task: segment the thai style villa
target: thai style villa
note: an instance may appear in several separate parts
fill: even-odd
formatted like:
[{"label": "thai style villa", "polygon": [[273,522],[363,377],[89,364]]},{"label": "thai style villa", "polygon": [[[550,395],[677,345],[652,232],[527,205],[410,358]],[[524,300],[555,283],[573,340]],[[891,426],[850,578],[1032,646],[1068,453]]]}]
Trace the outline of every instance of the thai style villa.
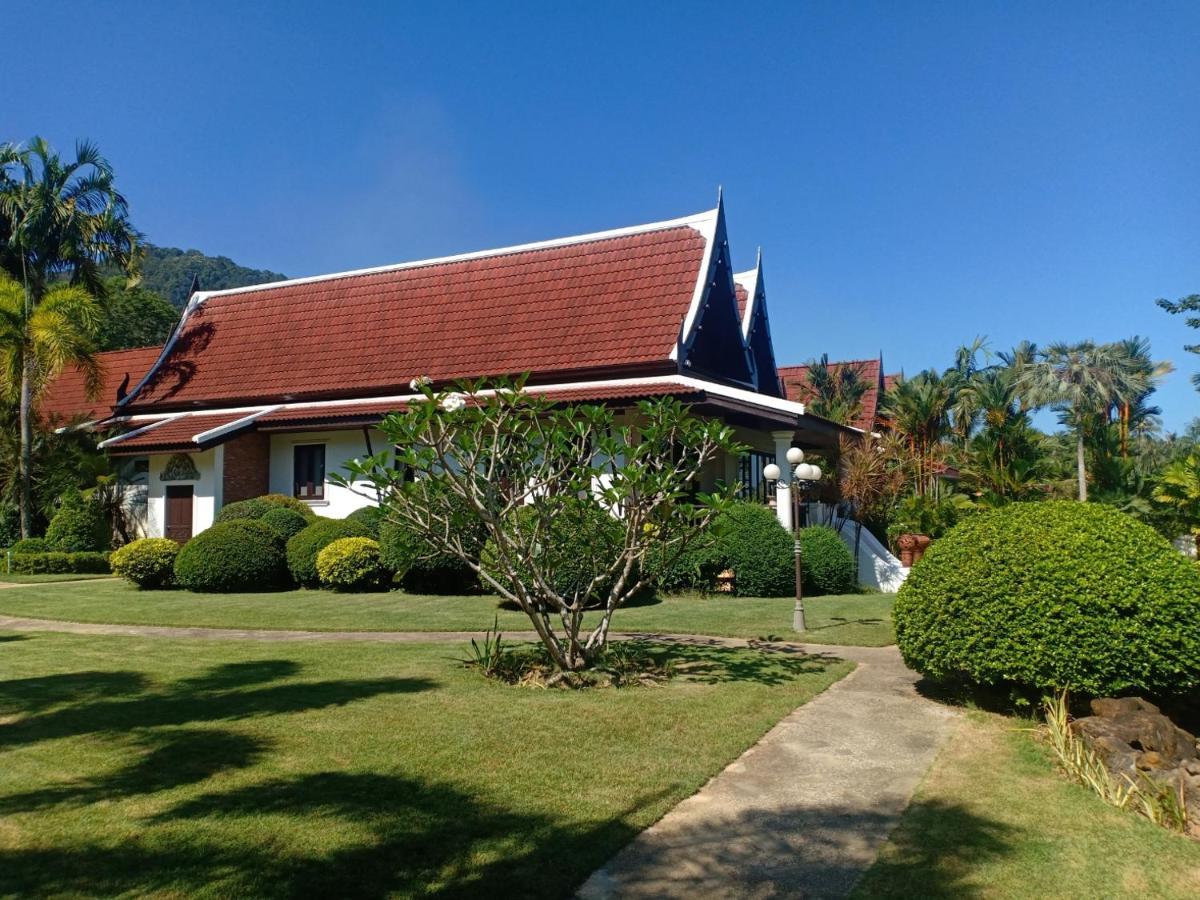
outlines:
[{"label": "thai style villa", "polygon": [[[78,373],[65,373],[41,401],[41,413],[57,422],[88,422],[110,434],[100,445],[145,482],[144,532],[184,541],[210,525],[223,504],[271,492],[300,498],[324,516],[342,517],[371,501],[328,480],[349,461],[385,447],[378,425],[384,415],[424,399],[408,386],[415,376],[428,376],[436,387],[467,379],[529,374],[528,390],[564,403],[599,402],[629,412],[642,399],[672,395],[734,427],[748,454],[717,460],[704,474],[704,488],[737,480],[747,496],[768,501],[762,470],[769,461],[784,465],[789,447],[833,451],[842,436],[859,431],[812,415],[775,358],[761,255],[751,271],[733,272],[723,204],[707,212],[662,222],[485,251],[192,295],[165,347],[106,354],[103,402],[87,403]],[[784,489],[775,506],[782,521],[790,526],[791,506]]]}]

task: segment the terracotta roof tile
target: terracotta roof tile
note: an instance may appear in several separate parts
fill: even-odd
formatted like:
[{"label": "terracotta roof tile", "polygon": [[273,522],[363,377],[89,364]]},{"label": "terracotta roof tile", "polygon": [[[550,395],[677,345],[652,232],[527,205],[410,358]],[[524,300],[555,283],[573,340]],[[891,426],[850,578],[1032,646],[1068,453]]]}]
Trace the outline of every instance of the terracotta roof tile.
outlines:
[{"label": "terracotta roof tile", "polygon": [[97,353],[97,359],[102,369],[101,388],[95,399],[87,398],[83,373],[73,366],[66,369],[50,384],[38,403],[38,411],[49,422],[59,425],[78,420],[93,420],[107,415],[117,401],[117,392],[127,375],[129,379],[128,389],[132,390],[149,370],[161,352],[161,346]]},{"label": "terracotta roof tile", "polygon": [[[176,451],[201,449],[193,439],[198,434],[230,424],[251,414],[245,410],[234,413],[210,414],[191,414],[168,419],[163,423],[106,446],[109,452],[119,454]],[[137,423],[137,428],[145,428],[144,423]]]},{"label": "terracotta roof tile", "polygon": [[411,377],[427,374],[436,381],[531,371],[541,374],[667,364],[692,298],[706,242],[698,230],[684,225],[579,243],[219,294],[206,299],[184,322],[174,348],[130,406],[139,410],[182,408],[195,403],[215,405],[403,392]]}]

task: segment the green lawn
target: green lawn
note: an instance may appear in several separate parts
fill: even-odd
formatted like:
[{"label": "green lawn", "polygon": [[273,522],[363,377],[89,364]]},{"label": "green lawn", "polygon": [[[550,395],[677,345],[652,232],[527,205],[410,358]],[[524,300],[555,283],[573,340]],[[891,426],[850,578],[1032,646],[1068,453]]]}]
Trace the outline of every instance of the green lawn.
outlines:
[{"label": "green lawn", "polygon": [[[217,595],[204,595],[178,591],[140,592],[121,580],[0,590],[0,613],[84,622],[270,629],[452,631],[484,630],[498,617],[501,628],[511,632],[530,629],[524,614],[498,609],[495,596],[446,597],[402,594],[337,594],[321,591]],[[880,646],[895,642],[890,615],[894,595],[866,594],[808,598],[807,602],[809,630],[799,635],[791,631],[793,600],[708,596],[674,596],[618,611],[613,621],[617,630],[679,632],[750,638],[768,637],[832,644]]]},{"label": "green lawn", "polygon": [[1111,808],[1089,791],[1060,777],[1045,749],[1036,743],[1026,723],[972,711],[938,758],[885,849],[856,891],[858,898],[1031,898],[1180,898],[1200,897],[1200,844],[1157,827],[1138,816]]},{"label": "green lawn", "polygon": [[75,581],[87,581],[101,579],[107,579],[111,580],[113,576],[104,574],[9,574],[0,573],[0,584],[8,583],[17,584],[45,584]]},{"label": "green lawn", "polygon": [[850,671],[850,663],[781,653],[707,648],[658,648],[680,660],[689,673],[659,687],[574,692],[499,686],[460,666],[458,646],[182,641],[45,634],[0,636],[0,896],[290,897],[311,896],[565,897],[627,840],[697,789],[788,712]]}]

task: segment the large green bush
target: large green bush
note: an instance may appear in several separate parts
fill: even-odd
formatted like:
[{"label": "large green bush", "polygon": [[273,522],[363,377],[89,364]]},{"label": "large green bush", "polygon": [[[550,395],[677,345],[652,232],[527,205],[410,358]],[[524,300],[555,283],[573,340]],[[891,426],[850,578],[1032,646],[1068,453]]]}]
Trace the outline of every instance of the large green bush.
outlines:
[{"label": "large green bush", "polygon": [[[599,568],[616,558],[622,544],[624,532],[622,524],[598,504],[590,500],[581,500],[562,508],[556,518],[543,525],[545,529],[538,542],[542,571],[553,574],[552,588],[562,596],[569,597],[585,590]],[[509,528],[524,530],[527,534],[537,525],[537,511],[527,505],[512,517]],[[504,583],[497,565],[498,551],[493,541],[487,541],[481,555],[481,562],[485,570]],[[586,601],[590,605],[597,605],[607,597],[615,579],[609,579],[593,588]],[[518,561],[516,568],[523,583],[527,583],[531,575]]]},{"label": "large green bush", "polygon": [[286,507],[270,507],[258,520],[278,534],[285,544],[292,537],[307,527],[311,520],[293,509]]},{"label": "large green bush", "polygon": [[[473,570],[457,556],[432,545],[425,536],[408,526],[385,518],[378,525],[381,560],[389,570],[399,575],[404,589],[414,592],[435,593],[461,593],[477,588],[477,579]],[[460,511],[455,517],[459,524],[459,533],[468,552],[477,558],[482,554],[485,538],[483,528],[469,516]],[[447,502],[453,507],[461,506],[462,501],[448,497]]]},{"label": "large green bush", "polygon": [[274,509],[283,508],[295,511],[310,522],[317,518],[309,506],[300,500],[280,494],[267,494],[259,497],[229,503],[223,506],[216,518],[217,523],[245,519],[258,520]]},{"label": "large green bush", "polygon": [[725,562],[735,573],[735,590],[739,595],[769,597],[792,595],[795,589],[794,538],[779,522],[773,510],[762,504],[744,502],[735,504],[717,518],[714,527]]},{"label": "large green bush", "polygon": [[174,582],[174,565],[181,547],[174,541],[163,538],[148,538],[134,541],[120,548],[111,555],[110,562],[113,573],[126,579],[142,589],[160,589],[172,586]]},{"label": "large green bush", "polygon": [[229,521],[215,524],[191,539],[179,552],[174,568],[177,584],[189,590],[208,593],[275,590],[287,586],[288,580],[284,554],[278,535],[259,521]]},{"label": "large green bush", "polygon": [[8,547],[20,540],[20,517],[19,508],[14,505],[0,503],[0,547]]},{"label": "large green bush", "polygon": [[110,572],[109,553],[93,551],[71,552],[50,551],[31,553],[13,553],[10,558],[11,570],[12,574],[106,574]]},{"label": "large green bush", "polygon": [[1200,570],[1149,527],[1109,507],[1070,501],[1014,504],[972,517],[932,544],[898,593],[894,614],[899,647],[908,666],[934,678],[961,677],[976,683],[1040,689],[1065,688],[1092,695],[1146,692],[1159,695],[1184,693],[1200,689]]},{"label": "large green bush", "polygon": [[698,535],[681,553],[669,560],[661,553],[650,552],[647,556],[647,565],[655,590],[669,593],[689,590],[708,591],[714,587],[718,575],[728,567],[728,561],[716,536],[710,528],[708,533]]},{"label": "large green bush", "polygon": [[61,506],[50,521],[46,534],[46,541],[52,551],[71,553],[78,552],[101,552],[111,550],[111,527],[100,505],[85,498],[75,489],[63,495]]},{"label": "large green bush", "polygon": [[377,506],[365,506],[351,512],[345,519],[357,522],[367,527],[372,538],[378,541],[380,536],[380,530],[383,523],[383,510]]},{"label": "large green bush", "polygon": [[[806,593],[814,595],[851,593],[857,588],[857,576],[853,555],[834,528],[823,526],[804,527],[800,532],[803,574],[803,586]],[[794,564],[793,560],[793,585],[794,581]]]},{"label": "large green bush", "polygon": [[390,574],[381,562],[378,542],[368,537],[349,537],[333,541],[320,551],[315,562],[321,586],[338,591],[370,591],[383,589],[388,583]]},{"label": "large green bush", "polygon": [[368,529],[361,523],[349,520],[325,519],[317,519],[287,541],[286,548],[287,567],[295,581],[301,585],[311,587],[319,586],[319,578],[316,567],[317,556],[327,545],[340,538],[355,537],[369,537]]}]

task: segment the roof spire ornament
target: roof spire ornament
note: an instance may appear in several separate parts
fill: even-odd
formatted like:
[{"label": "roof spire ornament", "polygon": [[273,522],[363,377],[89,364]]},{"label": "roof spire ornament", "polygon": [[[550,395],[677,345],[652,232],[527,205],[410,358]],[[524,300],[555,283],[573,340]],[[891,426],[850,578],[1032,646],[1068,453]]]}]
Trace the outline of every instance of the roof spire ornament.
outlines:
[{"label": "roof spire ornament", "polygon": [[199,292],[201,288],[198,273],[194,273],[188,295],[189,300],[194,295]]}]

